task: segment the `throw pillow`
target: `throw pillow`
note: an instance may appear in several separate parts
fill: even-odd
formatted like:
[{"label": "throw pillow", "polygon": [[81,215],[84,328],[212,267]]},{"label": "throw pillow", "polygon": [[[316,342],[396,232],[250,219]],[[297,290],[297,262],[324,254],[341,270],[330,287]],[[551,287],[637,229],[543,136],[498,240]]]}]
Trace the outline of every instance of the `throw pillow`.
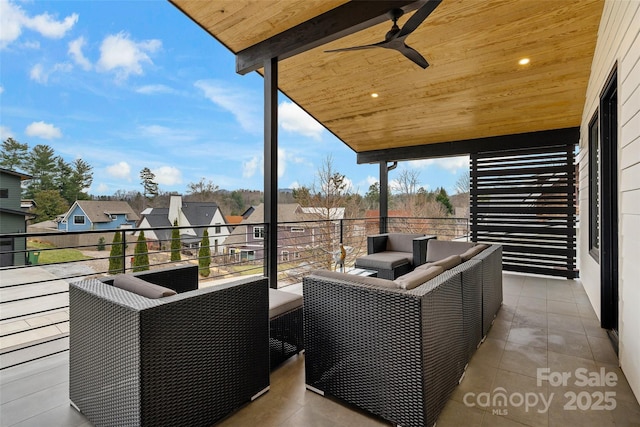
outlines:
[{"label": "throw pillow", "polygon": [[114,286],[121,289],[152,299],[160,298],[177,294],[174,290],[150,283],[132,275],[121,274],[114,277]]}]

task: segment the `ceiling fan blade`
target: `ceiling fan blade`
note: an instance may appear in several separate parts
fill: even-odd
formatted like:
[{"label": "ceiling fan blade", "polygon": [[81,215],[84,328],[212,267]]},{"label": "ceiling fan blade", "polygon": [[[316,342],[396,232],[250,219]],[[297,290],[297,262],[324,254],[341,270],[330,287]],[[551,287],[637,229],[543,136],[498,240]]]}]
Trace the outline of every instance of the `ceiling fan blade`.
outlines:
[{"label": "ceiling fan blade", "polygon": [[402,38],[407,36],[413,32],[433,11],[440,4],[442,0],[427,0],[427,2],[421,7],[409,18],[395,38]]},{"label": "ceiling fan blade", "polygon": [[404,47],[395,49],[404,55],[404,56],[412,61],[424,69],[430,66],[427,61],[419,52],[412,48],[406,45],[402,46]]},{"label": "ceiling fan blade", "polygon": [[369,49],[377,47],[384,47],[382,46],[388,42],[384,41],[378,43],[360,46],[351,47],[328,50],[323,51],[326,52],[336,52],[351,51]]}]

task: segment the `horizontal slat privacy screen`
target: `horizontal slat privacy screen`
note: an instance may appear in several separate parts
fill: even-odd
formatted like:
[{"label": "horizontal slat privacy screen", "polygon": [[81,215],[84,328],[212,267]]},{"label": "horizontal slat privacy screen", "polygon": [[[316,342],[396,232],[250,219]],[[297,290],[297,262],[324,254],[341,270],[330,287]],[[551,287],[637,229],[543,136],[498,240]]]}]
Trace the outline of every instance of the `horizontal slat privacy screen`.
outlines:
[{"label": "horizontal slat privacy screen", "polygon": [[503,244],[503,270],[557,276],[569,278],[577,278],[576,259],[576,208],[574,144],[522,149],[472,153],[470,157],[471,192],[471,232],[473,241]]}]

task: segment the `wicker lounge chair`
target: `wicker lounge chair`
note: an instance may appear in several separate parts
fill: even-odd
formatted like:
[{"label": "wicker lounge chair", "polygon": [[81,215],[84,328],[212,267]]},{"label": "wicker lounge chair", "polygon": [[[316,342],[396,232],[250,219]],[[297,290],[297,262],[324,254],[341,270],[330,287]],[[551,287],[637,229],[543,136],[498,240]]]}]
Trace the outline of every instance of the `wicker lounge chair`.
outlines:
[{"label": "wicker lounge chair", "polygon": [[196,290],[158,299],[149,299],[95,280],[87,280],[70,285],[70,398],[73,404],[96,425],[175,426],[209,426],[269,389],[269,332],[267,279],[259,277]]},{"label": "wicker lounge chair", "polygon": [[412,270],[426,261],[427,242],[437,237],[431,235],[403,233],[387,233],[385,234],[372,235],[367,237],[367,255],[357,258],[355,264],[356,268],[368,269],[377,271],[377,278],[394,279]]}]

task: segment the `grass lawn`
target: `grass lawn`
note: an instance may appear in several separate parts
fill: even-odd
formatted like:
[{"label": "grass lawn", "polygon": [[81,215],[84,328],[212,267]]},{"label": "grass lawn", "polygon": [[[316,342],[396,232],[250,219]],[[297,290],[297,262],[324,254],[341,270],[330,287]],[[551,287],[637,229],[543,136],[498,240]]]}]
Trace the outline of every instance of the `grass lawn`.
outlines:
[{"label": "grass lawn", "polygon": [[233,265],[231,266],[226,266],[226,268],[240,274],[241,275],[245,275],[262,274],[263,270],[263,265]]},{"label": "grass lawn", "polygon": [[27,241],[27,249],[31,251],[37,250],[41,251],[38,258],[38,264],[49,264],[63,262],[87,260],[92,258],[84,255],[79,251],[75,249],[57,249],[52,245],[48,243],[33,241]]}]

